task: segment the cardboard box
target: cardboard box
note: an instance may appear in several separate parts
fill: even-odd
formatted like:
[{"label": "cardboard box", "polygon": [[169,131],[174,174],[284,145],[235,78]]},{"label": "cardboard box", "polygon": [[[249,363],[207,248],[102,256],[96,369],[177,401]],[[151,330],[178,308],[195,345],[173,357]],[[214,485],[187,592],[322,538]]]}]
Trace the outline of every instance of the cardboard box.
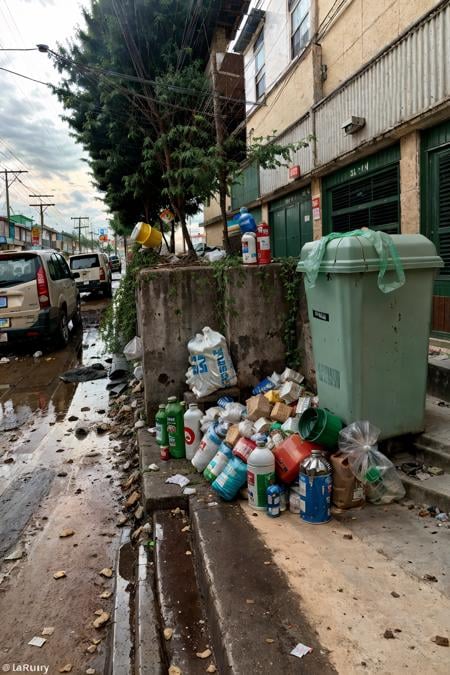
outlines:
[{"label": "cardboard box", "polygon": [[281,380],[283,383],[288,381],[298,383],[296,384],[301,384],[304,380],[304,376],[300,373],[289,368],[286,368],[283,372],[281,376]]},{"label": "cardboard box", "polygon": [[255,430],[258,433],[268,433],[270,429],[272,423],[271,421],[267,419],[262,417],[257,420],[254,424]]},{"label": "cardboard box", "polygon": [[230,426],[228,430],[226,435],[225,440],[228,443],[233,447],[234,447],[241,436],[239,432],[239,428],[237,424],[233,424],[235,425]]},{"label": "cardboard box", "polygon": [[262,417],[266,417],[270,416],[272,410],[272,406],[262,393],[260,395],[252,397],[246,401],[247,409],[247,416],[251,421],[255,421]]},{"label": "cardboard box", "polygon": [[290,417],[293,411],[291,407],[281,402],[275,404],[272,411],[270,416],[272,420],[274,420],[283,423]]},{"label": "cardboard box", "polygon": [[279,391],[279,395],[281,400],[286,404],[290,404],[298,400],[301,394],[301,386],[294,382],[290,381],[283,384]]}]

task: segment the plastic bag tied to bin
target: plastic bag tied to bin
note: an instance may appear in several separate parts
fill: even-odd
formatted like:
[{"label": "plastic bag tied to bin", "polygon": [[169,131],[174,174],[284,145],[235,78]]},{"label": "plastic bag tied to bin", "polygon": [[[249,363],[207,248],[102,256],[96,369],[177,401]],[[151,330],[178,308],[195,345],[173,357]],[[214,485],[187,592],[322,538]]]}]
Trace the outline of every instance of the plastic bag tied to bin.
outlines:
[{"label": "plastic bag tied to bin", "polygon": [[[368,240],[374,247],[379,258],[378,288],[384,293],[391,293],[405,284],[405,276],[399,255],[390,235],[383,232],[366,229],[360,229],[346,233],[334,232],[329,234],[315,242],[308,256],[302,263],[306,279],[305,282],[310,289],[315,286],[325,252],[328,243],[336,239],[351,237],[362,237]],[[385,280],[385,274],[391,270],[395,273],[395,279],[389,282]]]},{"label": "plastic bag tied to bin", "polygon": [[392,462],[382,453],[378,449],[377,442],[380,432],[378,428],[372,425],[367,421],[359,421],[351,424],[340,431],[339,438],[339,450],[347,455],[350,468],[357,479],[365,485],[367,500],[375,504],[387,504],[405,497],[405,489]]},{"label": "plastic bag tied to bin", "polygon": [[190,355],[189,361],[191,366],[186,373],[186,382],[191,389],[198,398],[208,395],[220,389],[236,385],[237,381],[236,373],[232,362],[224,336],[208,327],[204,327],[202,334],[198,334],[188,342],[188,348]]}]

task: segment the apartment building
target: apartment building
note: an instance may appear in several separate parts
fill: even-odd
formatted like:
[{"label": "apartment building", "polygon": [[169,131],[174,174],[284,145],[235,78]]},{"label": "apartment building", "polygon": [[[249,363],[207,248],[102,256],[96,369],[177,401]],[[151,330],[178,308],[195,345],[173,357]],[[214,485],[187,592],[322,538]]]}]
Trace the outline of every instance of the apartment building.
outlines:
[{"label": "apartment building", "polygon": [[[250,4],[232,49],[244,57],[245,95],[247,102],[245,122],[248,138],[275,134],[279,142],[292,143],[309,138],[309,145],[295,152],[290,166],[268,171],[255,166],[245,166],[238,182],[232,188],[229,219],[242,206],[247,206],[258,220],[270,222],[274,256],[298,256],[304,243],[333,231],[347,231],[364,226],[390,233],[423,233],[434,241],[446,264],[435,285],[433,324],[434,333],[450,334],[450,1],[422,0],[262,0]],[[207,242],[218,243],[219,229],[214,202],[205,211]]]}]

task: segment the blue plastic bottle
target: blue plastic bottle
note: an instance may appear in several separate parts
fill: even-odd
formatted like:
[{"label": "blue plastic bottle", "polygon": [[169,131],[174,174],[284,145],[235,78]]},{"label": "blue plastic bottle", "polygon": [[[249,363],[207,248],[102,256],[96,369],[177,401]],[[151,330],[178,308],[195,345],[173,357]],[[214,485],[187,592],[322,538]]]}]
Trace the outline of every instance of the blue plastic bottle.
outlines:
[{"label": "blue plastic bottle", "polygon": [[242,235],[246,233],[251,232],[255,233],[257,228],[255,219],[253,217],[244,206],[240,209],[239,224]]},{"label": "blue plastic bottle", "polygon": [[247,481],[247,464],[237,457],[233,456],[224,469],[214,481],[212,484],[212,489],[216,491],[224,500],[230,501],[236,496],[241,487],[245,485]]}]

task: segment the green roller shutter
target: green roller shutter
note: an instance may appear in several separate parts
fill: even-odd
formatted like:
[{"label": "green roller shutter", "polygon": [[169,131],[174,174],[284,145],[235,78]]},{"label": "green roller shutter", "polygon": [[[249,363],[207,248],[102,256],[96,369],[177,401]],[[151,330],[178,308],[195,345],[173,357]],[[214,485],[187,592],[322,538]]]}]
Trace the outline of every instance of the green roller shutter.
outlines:
[{"label": "green roller shutter", "polygon": [[346,232],[363,227],[379,230],[392,234],[400,233],[400,190],[399,147],[397,145],[351,165],[323,179],[324,204],[323,219],[323,229],[325,234],[333,231]]},{"label": "green roller shutter", "polygon": [[274,257],[299,256],[302,246],[313,239],[310,187],[309,187],[269,204],[269,219],[271,234],[272,253]]}]

